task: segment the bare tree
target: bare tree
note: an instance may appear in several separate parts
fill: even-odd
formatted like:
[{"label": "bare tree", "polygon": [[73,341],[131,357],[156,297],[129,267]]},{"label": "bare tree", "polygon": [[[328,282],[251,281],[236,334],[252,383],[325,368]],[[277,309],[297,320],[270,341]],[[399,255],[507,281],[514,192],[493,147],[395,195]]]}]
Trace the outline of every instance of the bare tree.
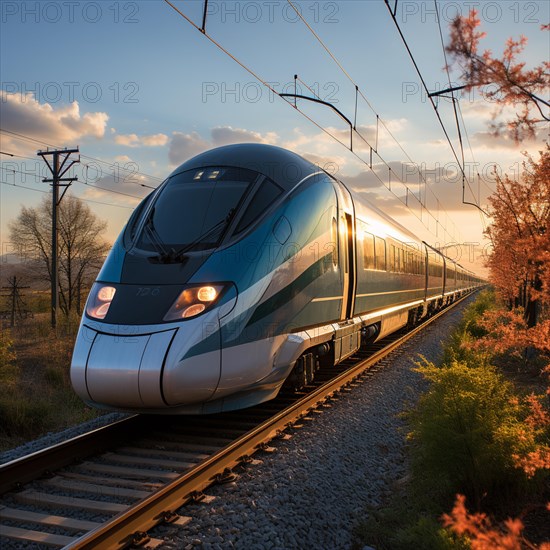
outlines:
[{"label": "bare tree", "polygon": [[[81,299],[82,291],[89,287],[102,263],[109,246],[102,237],[107,224],[96,216],[87,205],[74,196],[67,195],[60,204],[58,213],[59,243],[59,273],[58,277],[60,308],[65,315],[76,309],[77,313],[81,313]],[[52,206],[49,197],[45,197],[38,207],[23,207],[17,218],[9,224],[10,239],[20,254],[26,258],[34,268],[33,273],[36,279],[50,281],[52,276],[51,265],[51,240]]]}]

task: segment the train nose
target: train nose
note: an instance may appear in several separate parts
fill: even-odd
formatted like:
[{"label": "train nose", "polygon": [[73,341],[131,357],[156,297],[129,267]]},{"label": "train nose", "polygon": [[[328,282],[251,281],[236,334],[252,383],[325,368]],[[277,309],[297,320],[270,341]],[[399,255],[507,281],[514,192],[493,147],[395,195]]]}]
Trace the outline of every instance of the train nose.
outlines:
[{"label": "train nose", "polygon": [[162,394],[161,385],[162,367],[176,329],[139,336],[126,336],[98,333],[86,327],[81,348],[88,348],[89,352],[86,358],[78,358],[78,344],[73,358],[72,377],[75,390],[83,397],[96,403],[104,403],[112,407],[129,408],[148,408],[161,407],[165,405]]}]

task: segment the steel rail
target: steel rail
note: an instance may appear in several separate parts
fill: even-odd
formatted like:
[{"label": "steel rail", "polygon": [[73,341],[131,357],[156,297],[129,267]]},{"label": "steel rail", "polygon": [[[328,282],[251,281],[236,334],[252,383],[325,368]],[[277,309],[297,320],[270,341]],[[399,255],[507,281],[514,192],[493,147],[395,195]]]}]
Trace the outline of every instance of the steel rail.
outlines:
[{"label": "steel rail", "polygon": [[198,466],[116,516],[106,523],[84,535],[65,547],[67,550],[104,549],[120,549],[144,540],[146,532],[169,517],[180,507],[193,500],[206,488],[215,483],[219,474],[232,469],[244,458],[261,449],[262,445],[275,437],[314,408],[323,402],[375,364],[384,358],[473,293],[469,293],[396,340],[367,358],[360,361],[330,381],[315,389],[296,402],[262,423],[199,464]]},{"label": "steel rail", "polygon": [[139,415],[134,415],[74,437],[68,440],[0,465],[0,495],[40,477],[44,473],[59,469],[72,463],[76,460],[87,457],[91,454],[102,450],[120,442],[123,437],[130,437],[138,428],[142,421]]}]

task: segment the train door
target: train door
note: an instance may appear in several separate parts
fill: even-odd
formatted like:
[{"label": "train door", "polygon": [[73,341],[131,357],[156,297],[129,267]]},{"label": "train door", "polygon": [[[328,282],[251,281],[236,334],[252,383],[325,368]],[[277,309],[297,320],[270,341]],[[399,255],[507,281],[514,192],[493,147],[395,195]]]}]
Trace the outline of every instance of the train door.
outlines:
[{"label": "train door", "polygon": [[351,195],[345,186],[338,182],[337,188],[339,220],[339,238],[340,260],[340,267],[343,278],[343,289],[341,315],[340,320],[353,318],[355,300],[356,286],[356,259],[355,236],[355,220],[354,207]]},{"label": "train door", "polygon": [[348,272],[348,286],[347,293],[344,293],[345,307],[345,318],[349,319],[349,318],[353,317],[356,289],[355,260],[355,235],[353,214],[345,213],[346,233],[346,244],[347,248],[346,252],[347,256]]}]

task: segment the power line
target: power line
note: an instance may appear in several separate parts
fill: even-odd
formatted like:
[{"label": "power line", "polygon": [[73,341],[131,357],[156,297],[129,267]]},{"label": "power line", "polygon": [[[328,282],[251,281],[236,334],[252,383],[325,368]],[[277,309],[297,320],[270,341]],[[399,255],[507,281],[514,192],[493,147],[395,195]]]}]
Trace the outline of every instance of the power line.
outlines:
[{"label": "power line", "polygon": [[[402,31],[396,16],[397,2],[396,2],[393,11],[388,0],[384,0],[387,8],[400,36],[409,56],[418,75],[435,113],[446,138],[456,160],[463,177],[463,186],[467,179],[464,168],[464,158],[462,146],[462,140],[458,123],[458,117],[456,114],[456,109],[454,99],[453,95],[453,106],[455,109],[455,114],[462,153],[462,164],[443,122],[437,106],[433,98],[434,94],[430,93],[426,83],[407,41]],[[464,191],[463,194],[463,203],[472,205],[479,209],[486,215],[488,214],[477,204],[464,201]],[[440,24],[439,16],[436,3],[437,22]],[[453,93],[453,89],[449,79],[450,90],[447,90]],[[442,32],[440,26],[441,40],[443,41]],[[447,70],[448,67],[446,62]]]},{"label": "power line", "polygon": [[[121,191],[117,191],[113,189],[108,189],[107,187],[103,187],[94,184],[87,181],[79,180],[75,180],[79,183],[105,191],[109,193],[114,193],[114,194],[132,198],[134,199],[143,200],[144,197],[140,197],[129,193],[125,193]],[[0,166],[0,170],[4,170],[6,172],[10,172],[27,175],[36,178],[42,178],[41,175],[34,174],[31,172],[24,172],[21,170],[16,170],[13,168],[7,168],[4,166]],[[90,202],[94,202],[98,204],[105,204],[111,206],[121,206],[119,205],[113,204],[81,198],[81,200]],[[13,185],[17,187],[23,187],[14,183]],[[125,206],[124,208],[132,208],[134,207]],[[148,187],[144,185],[143,187]]]},{"label": "power line", "polygon": [[[451,79],[449,67],[444,41],[443,34],[439,12],[438,0],[434,0],[434,4],[440,39],[448,82],[449,86],[458,136],[461,153],[462,163],[463,169],[465,168],[465,161],[464,148],[461,129],[460,126],[458,110],[460,109],[459,103],[459,99],[455,98],[454,91]],[[467,178],[464,169],[463,171],[462,178],[462,200],[463,204],[468,204],[476,207],[484,214],[486,214],[481,207],[480,198],[478,194],[478,203],[472,203],[465,200],[465,185],[467,185],[475,200],[475,195]],[[475,161],[472,150],[472,159]],[[466,128],[463,120],[464,129],[466,130]]]},{"label": "power line", "polygon": [[37,178],[42,178],[42,176],[41,175],[33,174],[29,172],[25,172],[23,171],[10,168],[7,168],[3,166],[0,166],[0,169],[5,171],[7,172],[18,173],[31,176]]},{"label": "power line", "polygon": [[[60,147],[44,141],[16,132],[4,129],[0,129],[0,132],[8,134],[13,136],[17,139],[38,144],[56,149],[60,149]],[[132,174],[139,174],[148,178],[160,182],[164,180],[158,177],[128,168],[117,164],[117,168],[126,172],[130,172]],[[112,167],[113,163],[97,158],[82,154],[81,157]],[[26,158],[30,160],[36,160],[29,157],[24,157],[20,155],[13,155],[22,158]],[[154,189],[154,186],[149,188]],[[141,184],[136,184],[139,185],[146,186]]]},{"label": "power line", "polygon": [[[439,213],[440,201],[433,189],[427,187],[427,183],[418,164],[414,162],[372,106],[359,87],[337,58],[305,19],[300,11],[294,5],[291,0],[287,0],[298,16],[321,45],[336,64],[354,86],[356,91],[355,114],[355,121],[357,117],[357,96],[360,95],[361,97],[376,116],[376,143],[374,149],[377,155],[387,167],[391,176],[392,170],[386,161],[382,158],[378,152],[378,126],[380,122],[385,129],[408,159],[410,163],[414,165],[418,171],[419,177],[423,182],[425,186],[435,198]],[[405,206],[409,207],[408,202],[408,198],[409,192],[419,203],[421,208],[425,208],[427,212],[431,215],[425,204],[423,204],[421,198],[416,197],[414,193],[402,179],[398,178],[400,182],[406,189],[405,201],[403,201],[399,195],[393,193]],[[364,142],[367,146],[371,147],[371,158],[372,156],[372,147],[357,128],[354,121],[353,130]],[[418,216],[414,211],[409,209],[421,222],[422,220],[422,215]],[[432,217],[436,223],[436,230],[438,221],[432,214]],[[366,162],[357,155],[354,155],[360,160]],[[368,165],[372,171],[372,162]],[[444,211],[446,216],[450,219],[446,211]],[[379,181],[386,184],[378,177]],[[456,229],[455,223],[451,222]],[[421,195],[421,188],[419,192]]]},{"label": "power line", "polygon": [[[133,198],[141,200],[145,197],[142,197],[114,190],[96,185],[87,181],[77,180],[77,182],[86,185],[108,192]],[[0,166],[0,169],[7,172],[18,173],[31,176],[37,178],[42,178],[42,176],[28,172]],[[110,204],[108,203],[101,203],[97,201],[91,201],[100,204]],[[142,185],[142,187],[150,187],[148,186]],[[86,199],[80,199],[83,200],[88,200]],[[116,204],[112,206],[117,206]]]},{"label": "power line", "polygon": [[[439,207],[440,203],[436,196],[438,211],[438,216],[437,218],[431,213],[427,207],[420,202],[416,196],[403,181],[398,178],[400,183],[405,187],[406,191],[404,200],[392,190],[391,186],[392,182],[392,177],[397,175],[375,149],[374,152],[379,159],[385,164],[388,169],[388,181],[386,184],[373,169],[372,164],[373,149],[365,138],[352,126],[351,131],[356,133],[370,148],[371,160],[370,164],[361,157],[349,146],[344,143],[328,130],[314,120],[300,109],[297,106],[284,99],[283,95],[275,90],[270,84],[257,73],[240,60],[227,49],[214,39],[205,29],[206,20],[203,17],[203,23],[201,28],[189,17],[179,9],[169,0],[164,0],[172,9],[202,34],[214,45],[240,66],[247,72],[272,92],[285,100],[288,104],[292,106],[309,121],[333,139],[348,149],[356,158],[369,167],[377,179],[389,190],[429,229],[423,221],[422,216],[422,209],[424,209],[431,217],[435,222],[436,227],[441,226],[446,233],[453,239],[454,238],[443,225],[439,219]],[[408,204],[409,193],[419,202],[421,209],[419,217],[416,213]],[[349,75],[326,46],[324,46],[330,55],[353,83],[353,81]],[[446,217],[454,225],[448,214],[445,212]],[[365,100],[370,105],[365,97],[361,94]]]},{"label": "power line", "polygon": [[108,192],[131,198],[137,199],[141,201],[145,197],[141,197],[127,193],[126,193],[119,191],[113,190],[96,185],[86,181],[79,181],[79,183]]},{"label": "power line", "polygon": [[24,189],[38,192],[43,193],[48,193],[50,192],[44,190],[33,188],[26,186],[1,180],[0,181],[1,184],[7,185]]},{"label": "power line", "polygon": [[[79,200],[90,203],[108,206],[133,210],[135,209],[135,207],[105,202],[81,197],[77,197]],[[38,192],[44,194],[50,192],[43,190],[30,187],[15,183],[8,182],[0,179],[0,184],[6,185],[23,189]]]}]

